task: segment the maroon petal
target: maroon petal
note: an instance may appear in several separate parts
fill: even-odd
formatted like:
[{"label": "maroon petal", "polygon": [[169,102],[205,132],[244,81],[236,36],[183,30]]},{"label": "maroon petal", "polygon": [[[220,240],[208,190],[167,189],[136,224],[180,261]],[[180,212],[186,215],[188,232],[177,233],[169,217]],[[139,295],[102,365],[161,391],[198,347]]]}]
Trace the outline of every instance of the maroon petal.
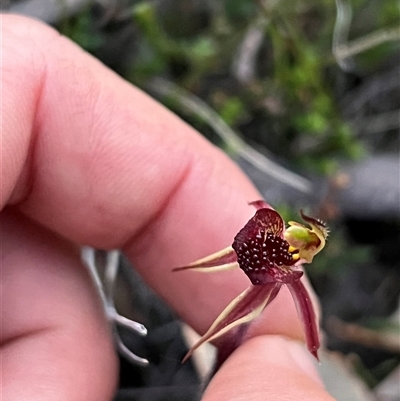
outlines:
[{"label": "maroon petal", "polygon": [[297,261],[289,250],[289,243],[283,238],[284,223],[280,215],[275,210],[263,208],[258,210],[254,216],[236,236],[232,245],[237,255],[239,266],[249,278],[253,285],[263,285],[270,282],[277,281],[283,283],[292,282],[294,273],[297,276],[303,273],[295,272],[289,267],[294,265]]},{"label": "maroon petal", "polygon": [[320,346],[318,325],[317,323],[317,319],[311,299],[310,295],[301,280],[296,280],[287,285],[291,293],[296,306],[299,317],[302,323],[305,334],[307,346],[308,350],[318,359],[318,355],[317,352]]},{"label": "maroon petal", "polygon": [[239,246],[247,240],[248,238],[253,237],[259,233],[260,231],[264,231],[272,234],[276,236],[282,237],[282,234],[284,230],[284,222],[280,215],[275,211],[271,209],[264,208],[258,210],[255,214],[248,222],[239,232],[236,236],[234,242]]},{"label": "maroon petal", "polygon": [[186,361],[192,354],[194,350],[204,343],[219,337],[237,326],[255,319],[264,309],[277,295],[282,284],[278,283],[272,283],[262,286],[251,286],[231,302],[217,318],[207,332],[203,336],[189,351],[183,359],[182,363]]},{"label": "maroon petal", "polygon": [[235,252],[232,247],[228,247],[218,252],[196,261],[186,266],[178,267],[173,269],[173,271],[192,270],[207,272],[214,272],[232,269],[238,267],[237,256]]},{"label": "maroon petal", "polygon": [[263,200],[257,200],[255,201],[249,202],[249,206],[250,205],[254,206],[257,210],[259,209],[268,208],[266,209],[271,209],[271,206],[268,204]]}]

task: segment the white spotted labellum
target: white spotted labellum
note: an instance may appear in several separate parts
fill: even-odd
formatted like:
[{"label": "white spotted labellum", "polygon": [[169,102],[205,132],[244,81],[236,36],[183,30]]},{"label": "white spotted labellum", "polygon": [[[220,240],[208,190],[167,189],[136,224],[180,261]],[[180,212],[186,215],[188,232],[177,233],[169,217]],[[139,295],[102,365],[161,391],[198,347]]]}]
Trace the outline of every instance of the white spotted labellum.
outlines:
[{"label": "white spotted labellum", "polygon": [[[286,285],[290,291],[296,306],[305,334],[307,346],[310,352],[318,359],[319,337],[317,320],[310,295],[301,280],[303,273],[300,266],[304,263],[311,263],[314,256],[323,249],[329,231],[322,222],[308,216],[301,212],[301,217],[311,228],[295,222],[288,222],[289,226],[285,231],[285,225],[281,216],[262,200],[250,203],[258,209],[255,214],[239,232],[234,239],[232,246],[188,265],[174,269],[175,272],[188,269],[205,272],[215,272],[240,267],[250,280],[252,285],[231,302],[217,318],[209,329],[187,354],[182,362],[189,358],[195,349],[205,342],[214,340],[231,330],[256,318],[277,295],[282,286]],[[238,338],[230,337],[234,344],[228,353],[232,352],[240,342],[243,335],[243,330],[236,330]]]}]

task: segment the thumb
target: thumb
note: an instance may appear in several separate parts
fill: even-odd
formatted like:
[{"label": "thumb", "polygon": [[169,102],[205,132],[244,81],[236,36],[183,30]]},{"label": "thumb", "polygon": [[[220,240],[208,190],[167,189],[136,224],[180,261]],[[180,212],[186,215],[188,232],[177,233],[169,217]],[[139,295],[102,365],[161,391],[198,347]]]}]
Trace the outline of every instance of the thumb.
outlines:
[{"label": "thumb", "polygon": [[262,401],[269,400],[300,401],[304,400],[333,401],[334,399],[326,392],[310,357],[301,343],[278,336],[258,336],[249,340],[237,349],[221,368],[212,380],[201,401]]}]

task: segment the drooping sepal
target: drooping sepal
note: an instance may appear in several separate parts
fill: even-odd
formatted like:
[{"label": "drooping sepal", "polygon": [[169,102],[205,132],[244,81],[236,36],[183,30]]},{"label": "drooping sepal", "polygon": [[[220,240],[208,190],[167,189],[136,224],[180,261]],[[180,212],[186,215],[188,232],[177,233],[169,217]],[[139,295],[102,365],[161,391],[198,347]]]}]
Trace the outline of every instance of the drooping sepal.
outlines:
[{"label": "drooping sepal", "polygon": [[320,344],[317,318],[310,295],[301,280],[297,280],[288,285],[288,287],[294,300],[299,318],[302,324],[306,339],[307,347],[311,354],[315,356],[318,360],[318,351]]},{"label": "drooping sepal", "polygon": [[206,333],[202,337],[189,351],[184,358],[182,362],[183,364],[199,346],[206,342],[211,341],[221,336],[227,332],[241,324],[246,323],[256,318],[264,309],[277,295],[281,287],[281,283],[272,283],[262,286],[251,286],[233,300],[217,318]]},{"label": "drooping sepal", "polygon": [[235,252],[232,247],[228,247],[224,249],[213,254],[198,260],[188,265],[175,268],[172,270],[175,271],[192,270],[210,273],[213,272],[223,271],[233,269],[239,267],[237,260],[237,256]]}]

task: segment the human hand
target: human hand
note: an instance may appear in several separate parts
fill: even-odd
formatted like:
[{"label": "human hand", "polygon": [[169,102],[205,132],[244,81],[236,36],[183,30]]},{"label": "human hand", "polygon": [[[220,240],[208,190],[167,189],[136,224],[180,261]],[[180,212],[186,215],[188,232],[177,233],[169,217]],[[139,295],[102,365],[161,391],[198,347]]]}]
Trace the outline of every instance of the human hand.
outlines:
[{"label": "human hand", "polygon": [[[248,279],[239,271],[211,275],[173,274],[170,269],[225,247],[253,213],[247,202],[261,197],[248,180],[229,159],[178,118],[137,89],[133,87],[69,41],[45,25],[25,18],[5,15],[3,19],[2,94],[2,277],[2,400],[71,400],[98,401],[111,399],[116,384],[117,364],[110,333],[92,285],[79,259],[78,243],[104,249],[121,248],[132,261],[146,281],[197,331],[204,332],[223,308],[248,285]],[[236,350],[213,379],[204,395],[203,401],[266,400],[333,400],[323,388],[306,350],[299,342],[304,337],[290,295],[283,289],[277,298],[253,325],[250,333],[253,337]]]}]

